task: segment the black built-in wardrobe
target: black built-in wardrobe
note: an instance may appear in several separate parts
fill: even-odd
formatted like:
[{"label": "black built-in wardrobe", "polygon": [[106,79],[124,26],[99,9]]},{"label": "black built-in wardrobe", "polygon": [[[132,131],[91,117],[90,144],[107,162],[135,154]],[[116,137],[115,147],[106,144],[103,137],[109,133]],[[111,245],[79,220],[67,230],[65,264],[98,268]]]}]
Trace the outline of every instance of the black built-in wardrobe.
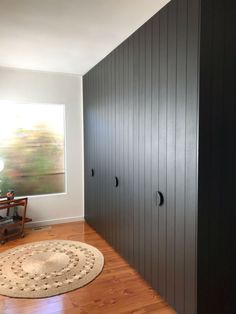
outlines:
[{"label": "black built-in wardrobe", "polygon": [[236,282],[235,262],[236,162],[236,43],[235,37],[236,2],[231,0],[172,0],[161,10],[83,77],[84,93],[85,206],[85,218],[176,310],[178,314],[235,314]]}]

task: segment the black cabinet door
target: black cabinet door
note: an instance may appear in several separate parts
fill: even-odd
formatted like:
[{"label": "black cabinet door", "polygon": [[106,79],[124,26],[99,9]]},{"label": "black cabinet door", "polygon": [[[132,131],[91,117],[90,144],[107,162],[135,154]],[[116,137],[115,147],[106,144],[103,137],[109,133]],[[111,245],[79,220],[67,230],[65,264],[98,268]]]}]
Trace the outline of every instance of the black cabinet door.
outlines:
[{"label": "black cabinet door", "polygon": [[108,125],[106,117],[108,104],[107,105],[107,100],[106,83],[105,62],[99,64],[95,67],[96,79],[97,86],[96,87],[97,100],[96,103],[96,131],[95,138],[96,136],[95,145],[96,149],[95,154],[95,161],[97,170],[96,185],[97,219],[96,224],[96,228],[99,232],[101,234],[106,238],[107,232],[107,206],[106,208],[107,201],[107,197],[108,175],[107,176],[108,151],[107,147],[108,143],[108,134],[107,129]]},{"label": "black cabinet door", "polygon": [[161,10],[152,22],[152,55],[154,56],[152,60],[151,103],[151,171],[151,189],[152,193],[151,198],[151,259],[152,273],[151,284],[167,299],[170,304],[175,305],[175,283],[174,279],[175,255],[175,194],[176,186],[175,182],[176,170],[176,108],[176,40],[174,28],[176,21],[176,8],[175,1],[167,7]]},{"label": "black cabinet door", "polygon": [[91,99],[89,96],[90,82],[88,76],[84,81],[84,178],[85,200],[85,216],[88,221],[92,220],[93,213],[93,209],[92,198],[93,194],[92,179],[91,175],[94,170],[93,159],[93,151],[92,126],[92,110]]},{"label": "black cabinet door", "polygon": [[[198,1],[193,1],[180,0],[172,1],[155,16],[152,23],[152,129],[152,198],[152,218],[151,222],[152,228],[152,284],[170,304],[174,306],[178,313],[196,313],[196,253],[196,224],[197,204],[196,200],[197,190],[198,114],[198,26]],[[158,191],[163,195],[164,202],[161,207],[156,204],[161,201]]]},{"label": "black cabinet door", "polygon": [[117,243],[117,189],[114,185],[114,178],[117,174],[116,173],[116,153],[117,149],[116,144],[117,146],[116,139],[116,61],[115,50],[109,56],[109,79],[110,77],[109,86],[110,90],[109,105],[109,153],[110,151],[109,160],[110,165],[109,168],[108,182],[109,188],[109,205],[108,209],[109,213],[109,224],[108,228],[110,229],[110,243],[115,247]]},{"label": "black cabinet door", "polygon": [[117,244],[117,248],[123,256],[127,258],[127,246],[128,242],[126,238],[127,232],[128,221],[127,196],[127,192],[129,188],[128,184],[127,170],[127,166],[128,160],[127,155],[128,149],[127,142],[128,136],[127,132],[128,112],[127,85],[128,84],[127,75],[127,44],[126,42],[118,47],[116,57],[116,171],[114,181],[114,186],[116,191],[117,197],[117,205],[118,223],[117,227],[118,233]]},{"label": "black cabinet door", "polygon": [[85,169],[84,173],[85,195],[85,217],[88,222],[92,225],[96,225],[97,217],[97,186],[97,179],[98,175],[96,151],[97,150],[96,143],[97,137],[96,133],[97,125],[97,98],[95,86],[96,86],[96,80],[95,73],[91,71],[84,79],[84,139],[84,165]]},{"label": "black cabinet door", "polygon": [[[92,119],[85,108],[85,154],[89,158],[85,162],[85,169],[89,170],[88,164],[92,164],[95,169],[95,177],[85,182],[86,217],[91,217],[92,224],[144,277],[179,313],[196,314],[196,219],[198,120],[198,0],[172,0],[170,3],[90,71],[85,77],[85,107],[92,102]],[[92,149],[88,141],[93,141]],[[90,154],[94,160],[89,162]],[[91,190],[93,197],[87,195]]]}]

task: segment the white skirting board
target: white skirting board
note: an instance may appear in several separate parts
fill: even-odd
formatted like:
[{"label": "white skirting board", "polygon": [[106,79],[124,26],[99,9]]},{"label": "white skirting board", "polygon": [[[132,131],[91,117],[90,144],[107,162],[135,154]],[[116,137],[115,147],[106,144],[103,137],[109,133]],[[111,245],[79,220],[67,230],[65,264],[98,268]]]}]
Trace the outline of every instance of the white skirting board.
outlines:
[{"label": "white skirting board", "polygon": [[29,228],[33,227],[49,225],[59,224],[72,222],[79,221],[84,221],[84,217],[82,216],[77,216],[73,217],[69,217],[56,219],[45,220],[39,221],[33,221],[29,223],[25,224],[25,227]]}]

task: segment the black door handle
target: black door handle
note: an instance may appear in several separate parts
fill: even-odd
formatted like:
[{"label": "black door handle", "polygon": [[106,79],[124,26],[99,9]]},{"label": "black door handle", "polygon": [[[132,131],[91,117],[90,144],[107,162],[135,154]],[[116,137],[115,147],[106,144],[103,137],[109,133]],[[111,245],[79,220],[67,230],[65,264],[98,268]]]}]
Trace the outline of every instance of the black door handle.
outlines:
[{"label": "black door handle", "polygon": [[156,206],[162,206],[164,202],[164,197],[162,193],[163,192],[157,191],[155,193],[155,200]]},{"label": "black door handle", "polygon": [[118,177],[115,176],[114,186],[117,187],[118,187],[119,183],[119,181]]},{"label": "black door handle", "polygon": [[91,177],[94,177],[95,173],[94,169],[92,167],[91,172]]}]

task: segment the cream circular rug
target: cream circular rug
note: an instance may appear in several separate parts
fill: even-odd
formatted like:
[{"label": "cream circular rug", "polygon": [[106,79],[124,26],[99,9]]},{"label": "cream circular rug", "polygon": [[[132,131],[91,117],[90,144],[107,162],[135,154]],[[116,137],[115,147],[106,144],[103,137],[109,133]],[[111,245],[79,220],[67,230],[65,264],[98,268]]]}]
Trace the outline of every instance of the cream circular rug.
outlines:
[{"label": "cream circular rug", "polygon": [[70,291],[76,289],[85,285],[94,279],[102,270],[104,263],[104,258],[101,252],[93,246],[77,241],[54,240],[42,241],[19,246],[13,249],[8,250],[0,254],[0,294],[12,297],[25,298],[40,298],[52,296]]}]

